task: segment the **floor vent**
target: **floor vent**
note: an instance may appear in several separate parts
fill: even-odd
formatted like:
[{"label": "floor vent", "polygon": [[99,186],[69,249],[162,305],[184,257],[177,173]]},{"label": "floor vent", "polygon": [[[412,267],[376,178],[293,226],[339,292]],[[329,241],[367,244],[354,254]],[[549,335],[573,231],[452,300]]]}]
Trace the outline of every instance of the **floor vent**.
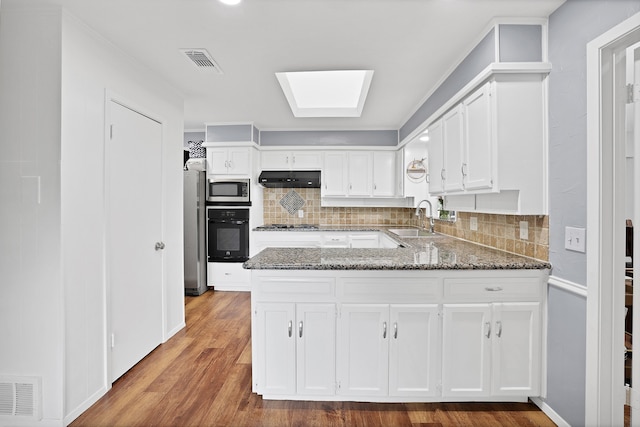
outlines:
[{"label": "floor vent", "polygon": [[6,377],[0,376],[0,419],[7,419],[40,420],[41,416],[41,397],[41,380],[37,377]]},{"label": "floor vent", "polygon": [[219,74],[223,73],[219,66],[208,52],[204,49],[180,49],[193,63],[196,67],[200,69],[204,69],[214,71]]}]

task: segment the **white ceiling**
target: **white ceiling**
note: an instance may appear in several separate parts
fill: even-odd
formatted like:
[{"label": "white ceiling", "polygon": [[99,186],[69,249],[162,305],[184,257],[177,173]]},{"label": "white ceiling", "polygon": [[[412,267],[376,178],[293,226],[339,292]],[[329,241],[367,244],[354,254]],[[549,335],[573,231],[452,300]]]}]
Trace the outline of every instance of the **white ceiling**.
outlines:
[{"label": "white ceiling", "polygon": [[[437,85],[478,41],[494,17],[547,17],[565,0],[244,0],[239,6],[226,6],[215,0],[49,0],[61,5],[120,48],[163,76],[166,81],[185,96],[185,130],[204,129],[204,122],[253,122],[261,130],[287,129],[333,130],[397,129],[409,118]],[[375,71],[362,116],[358,118],[294,118],[275,76],[275,72],[368,68]],[[207,48],[224,73],[220,75],[198,69],[180,52],[180,48]]]}]

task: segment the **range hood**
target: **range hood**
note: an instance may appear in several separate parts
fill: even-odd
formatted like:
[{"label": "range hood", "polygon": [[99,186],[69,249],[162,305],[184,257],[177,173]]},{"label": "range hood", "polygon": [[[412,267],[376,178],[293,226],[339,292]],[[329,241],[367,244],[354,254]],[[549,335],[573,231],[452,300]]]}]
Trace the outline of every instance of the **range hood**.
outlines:
[{"label": "range hood", "polygon": [[321,180],[320,181],[321,171],[263,171],[259,176],[259,184],[268,188],[320,188]]}]

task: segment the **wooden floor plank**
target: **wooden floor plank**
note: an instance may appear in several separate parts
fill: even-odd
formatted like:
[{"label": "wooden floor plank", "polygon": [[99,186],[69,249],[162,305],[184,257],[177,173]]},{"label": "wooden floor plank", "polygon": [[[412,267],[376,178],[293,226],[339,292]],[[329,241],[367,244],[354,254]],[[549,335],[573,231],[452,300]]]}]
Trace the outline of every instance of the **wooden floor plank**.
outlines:
[{"label": "wooden floor plank", "polygon": [[556,425],[533,404],[475,403],[425,403],[383,404],[348,402],[267,401],[251,392],[250,294],[241,292],[208,292],[199,296],[185,298],[186,328],[156,349],[114,383],[110,391],[72,423],[72,427],[128,426],[186,427],[232,426],[237,427],[334,426],[338,427],[367,426],[447,427],[452,426],[536,426],[545,427]]}]

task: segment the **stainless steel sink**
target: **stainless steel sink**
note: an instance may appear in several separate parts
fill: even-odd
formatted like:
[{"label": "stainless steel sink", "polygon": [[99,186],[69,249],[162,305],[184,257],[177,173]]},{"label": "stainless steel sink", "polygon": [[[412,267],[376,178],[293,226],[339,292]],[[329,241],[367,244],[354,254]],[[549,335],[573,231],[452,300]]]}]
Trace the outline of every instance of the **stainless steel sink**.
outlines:
[{"label": "stainless steel sink", "polygon": [[433,236],[433,234],[426,230],[422,230],[413,228],[401,229],[388,229],[388,231],[400,237],[408,238],[413,237],[424,237]]}]

